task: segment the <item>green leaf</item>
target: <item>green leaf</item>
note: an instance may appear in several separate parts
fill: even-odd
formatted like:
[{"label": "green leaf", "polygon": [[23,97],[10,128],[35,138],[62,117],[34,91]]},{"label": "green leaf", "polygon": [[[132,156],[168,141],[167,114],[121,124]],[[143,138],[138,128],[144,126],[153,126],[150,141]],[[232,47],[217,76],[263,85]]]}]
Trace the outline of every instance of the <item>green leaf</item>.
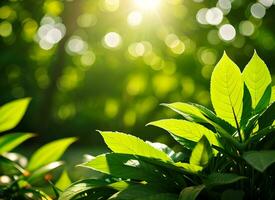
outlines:
[{"label": "green leaf", "polygon": [[[76,199],[75,197],[82,193],[86,192],[93,189],[101,187],[106,186],[114,182],[114,181],[109,179],[107,180],[106,180],[87,179],[83,180],[76,182],[69,187],[62,193],[61,194],[59,200],[67,200]],[[104,191],[103,189],[102,191]]]},{"label": "green leaf", "polygon": [[275,151],[273,150],[269,150],[267,151],[250,151],[246,152],[243,154],[243,158],[245,159],[247,163],[249,163],[252,167],[261,172],[264,172],[269,166],[275,162]]},{"label": "green leaf", "polygon": [[166,161],[172,161],[169,156],[165,153],[153,147],[149,144],[138,138],[134,136],[118,132],[100,132],[104,140],[107,145],[113,152],[118,153],[132,154],[151,158],[155,158],[160,159]]},{"label": "green leaf", "polygon": [[230,184],[246,178],[247,177],[236,175],[238,174],[226,173],[212,173],[204,180],[204,184],[208,187],[217,186],[221,185]]},{"label": "green leaf", "polygon": [[236,128],[234,127],[226,121],[222,119],[215,115],[212,111],[205,107],[201,105],[192,103],[192,105],[196,107],[200,110],[203,115],[209,119],[209,123],[217,129],[215,130],[221,131],[221,129],[225,131],[230,135],[232,135],[236,132]]},{"label": "green leaf", "polygon": [[[178,137],[183,138],[189,141],[194,142],[198,142],[204,134],[207,137],[211,144],[213,144],[217,146],[221,146],[220,145],[216,137],[215,133],[201,125],[193,122],[185,121],[187,120],[169,119],[165,119],[163,120],[155,121],[148,124],[151,125],[156,126],[161,128],[165,130]],[[181,144],[182,144],[190,148],[189,144],[184,141],[183,140]]]},{"label": "green leaf", "polygon": [[142,160],[138,157],[134,155],[115,153],[106,154],[100,155],[96,157],[92,160],[79,166],[90,168],[97,171],[114,176],[114,177],[127,179],[144,180],[150,182],[154,181],[155,182],[159,182],[165,179],[162,175],[161,171],[163,170],[159,167],[154,165],[146,162]]},{"label": "green leaf", "polygon": [[245,126],[249,120],[253,113],[251,112],[253,111],[252,106],[252,102],[250,93],[246,85],[247,84],[244,84],[244,88],[243,103],[244,107],[243,105],[243,110],[241,119],[240,124],[241,128],[244,129],[245,127]]},{"label": "green leaf", "polygon": [[177,102],[169,104],[161,104],[173,110],[181,115],[186,119],[190,121],[199,122],[204,122],[208,123],[208,119],[202,114],[198,108],[194,106],[187,103]]},{"label": "green leaf", "polygon": [[39,179],[49,172],[59,167],[65,163],[61,161],[56,161],[45,165],[38,169],[32,172],[30,176],[29,176],[27,180],[28,180],[28,182],[32,184],[40,181],[42,179]]},{"label": "green leaf", "polygon": [[26,140],[34,136],[34,134],[28,133],[13,133],[11,134],[7,134],[3,136],[0,137],[0,154],[11,151],[13,149],[22,143]]},{"label": "green leaf", "polygon": [[67,138],[63,139],[60,139],[49,143],[45,145],[40,148],[33,154],[27,167],[28,170],[32,171],[37,169],[43,166],[44,165],[48,164],[57,160],[60,158],[68,147],[70,145],[77,140],[75,139],[77,138]]},{"label": "green leaf", "polygon": [[275,86],[272,86],[272,91],[271,98],[271,102],[274,102],[275,100]]},{"label": "green leaf", "polygon": [[196,145],[193,150],[190,157],[190,164],[201,166],[206,166],[211,158],[212,158],[213,154],[212,149],[208,140],[205,136],[202,136],[202,137]]},{"label": "green leaf", "polygon": [[29,102],[30,102],[30,98],[25,98],[21,99],[15,100],[4,105],[0,107],[0,132],[3,132],[11,129],[15,127],[20,121],[24,115],[28,106]]},{"label": "green leaf", "polygon": [[55,185],[58,189],[63,190],[65,190],[68,186],[72,185],[70,184],[72,183],[70,178],[69,177],[67,170],[64,170],[61,175],[59,179],[58,180]]},{"label": "green leaf", "polygon": [[216,113],[218,117],[220,117],[231,124],[232,126],[237,127],[236,120],[239,124],[242,114],[243,102],[244,84],[242,76],[240,70],[236,64],[224,53],[221,59],[216,66],[212,74],[210,91],[211,95],[211,100]]},{"label": "green leaf", "polygon": [[27,173],[26,170],[23,169],[20,165],[13,161],[7,158],[0,155],[0,172],[1,172],[0,174],[11,175],[21,174],[25,174]]},{"label": "green leaf", "polygon": [[205,185],[199,185],[197,186],[193,186],[187,187],[182,190],[180,194],[179,200],[195,200],[199,194],[205,187]]},{"label": "green leaf", "polygon": [[[263,95],[264,95],[265,91],[270,84],[271,84],[271,76],[269,71],[266,65],[263,60],[259,57],[255,50],[254,54],[249,62],[246,66],[243,72],[243,76],[245,83],[247,86],[251,95],[252,101],[252,108],[254,108],[255,109]],[[266,100],[268,105],[270,101],[270,95]]]},{"label": "green leaf", "polygon": [[270,105],[271,91],[272,93],[271,89],[271,85],[268,85],[268,86],[265,91],[262,97],[256,107],[254,112],[257,113],[259,113],[267,107],[268,107],[269,103]]},{"label": "green leaf", "polygon": [[260,129],[262,129],[271,125],[272,125],[275,119],[275,102],[272,102],[269,106],[260,116],[258,120],[259,128]]},{"label": "green leaf", "polygon": [[153,185],[147,184],[137,184],[133,185],[130,185],[125,189],[121,191],[118,192],[108,199],[111,200],[176,200],[178,199],[177,195],[169,193],[166,193],[162,188],[158,188]]}]

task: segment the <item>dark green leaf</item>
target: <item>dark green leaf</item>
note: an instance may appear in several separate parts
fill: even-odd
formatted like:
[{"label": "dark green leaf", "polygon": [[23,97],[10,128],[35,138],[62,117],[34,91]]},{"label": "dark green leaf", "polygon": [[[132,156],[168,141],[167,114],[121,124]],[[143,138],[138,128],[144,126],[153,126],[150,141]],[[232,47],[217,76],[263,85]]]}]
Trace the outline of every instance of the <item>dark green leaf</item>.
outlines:
[{"label": "dark green leaf", "polygon": [[245,193],[243,191],[239,190],[234,190],[228,189],[230,190],[227,190],[222,193],[221,200],[243,200],[243,199],[245,195]]},{"label": "dark green leaf", "polygon": [[205,185],[200,185],[196,186],[193,186],[187,187],[182,190],[180,194],[179,200],[195,200],[200,193],[205,187]]},{"label": "dark green leaf", "polygon": [[269,84],[260,100],[255,109],[255,113],[258,113],[265,109],[270,104],[271,92],[272,92],[271,88],[271,84]]},{"label": "dark green leaf", "polygon": [[250,151],[246,152],[243,154],[243,158],[245,159],[247,163],[249,163],[252,167],[261,172],[264,172],[267,168],[268,167],[275,162],[275,150],[270,150],[268,151]]},{"label": "dark green leaf", "polygon": [[268,107],[261,115],[259,118],[258,122],[259,124],[259,129],[262,129],[271,125],[272,125],[275,119],[275,102],[272,102]]},{"label": "dark green leaf", "polygon": [[25,174],[26,172],[22,167],[15,162],[10,160],[11,159],[5,158],[7,157],[0,156],[0,174],[3,175],[10,175],[21,174]]},{"label": "dark green leaf", "polygon": [[65,163],[61,161],[55,161],[57,162],[53,162],[44,166],[43,166],[40,168],[32,172],[30,176],[28,177],[28,181],[29,183],[33,183],[37,182],[41,180],[41,176],[42,177],[49,172],[59,167]]},{"label": "dark green leaf", "polygon": [[238,181],[242,179],[244,179],[247,177],[236,175],[238,174],[226,173],[212,173],[204,180],[204,184],[208,187],[217,186],[221,185],[230,184]]}]

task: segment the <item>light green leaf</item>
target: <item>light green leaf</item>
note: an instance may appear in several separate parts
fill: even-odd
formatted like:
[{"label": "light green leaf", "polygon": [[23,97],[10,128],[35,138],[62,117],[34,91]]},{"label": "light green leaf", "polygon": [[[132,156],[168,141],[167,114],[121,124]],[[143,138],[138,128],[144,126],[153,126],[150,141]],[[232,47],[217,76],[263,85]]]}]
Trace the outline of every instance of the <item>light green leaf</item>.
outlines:
[{"label": "light green leaf", "polygon": [[243,158],[245,159],[247,163],[249,163],[252,167],[261,172],[264,172],[269,166],[275,162],[275,150],[269,150],[265,151],[250,151],[246,152],[243,154]]},{"label": "light green leaf", "polygon": [[30,98],[25,98],[21,99],[15,100],[4,105],[0,107],[0,132],[6,131],[11,129],[15,127],[20,121],[24,115],[28,106],[29,102],[30,102]]},{"label": "light green leaf", "polygon": [[5,157],[0,155],[0,170],[1,174],[10,175],[26,174],[27,173],[25,169],[22,168],[19,164],[14,161],[11,160]]},{"label": "light green leaf", "polygon": [[185,118],[190,121],[199,122],[208,122],[208,119],[202,114],[198,108],[194,106],[187,103],[177,102],[169,104],[161,104],[173,110],[181,115]]},{"label": "light green leaf", "polygon": [[0,137],[0,154],[11,151],[13,149],[22,143],[26,140],[34,136],[34,134],[28,133],[14,133],[10,134],[7,134],[3,136]]},{"label": "light green leaf", "polygon": [[57,182],[56,182],[55,186],[59,189],[63,191],[64,190],[72,183],[70,178],[69,177],[67,170],[64,170],[61,175]]},{"label": "light green leaf", "polygon": [[57,160],[62,156],[64,152],[68,147],[71,144],[76,141],[76,138],[67,138],[63,139],[60,139],[49,143],[45,145],[40,148],[33,154],[27,167],[28,170],[32,171],[37,169],[43,166],[44,165],[48,164]]},{"label": "light green leaf", "polygon": [[252,103],[252,108],[254,108],[254,110],[265,92],[267,88],[271,83],[271,76],[269,71],[266,65],[263,60],[259,57],[255,50],[254,54],[249,62],[246,66],[243,72],[243,76],[245,83],[246,84],[251,95]]},{"label": "light green leaf", "polygon": [[275,86],[272,86],[272,93],[271,98],[271,102],[274,102],[275,100]]},{"label": "light green leaf", "polygon": [[211,96],[211,100],[216,113],[218,117],[220,117],[230,123],[232,126],[237,127],[235,119],[236,118],[239,123],[242,115],[243,102],[244,84],[242,76],[240,70],[236,64],[224,53],[221,59],[216,66],[212,74],[211,81],[211,86],[210,90]]},{"label": "light green leaf", "polygon": [[149,144],[138,138],[134,136],[118,132],[100,132],[104,140],[107,145],[113,152],[118,153],[132,154],[146,157],[160,159],[166,161],[172,161],[169,156],[165,153],[155,148]]},{"label": "light green leaf", "polygon": [[204,180],[204,184],[208,187],[217,186],[221,185],[230,184],[246,178],[247,177],[236,175],[238,174],[226,173],[212,173]]},{"label": "light green leaf", "polygon": [[196,174],[204,169],[202,168],[204,167],[202,167],[198,165],[187,163],[178,162],[174,164],[175,166],[183,168],[184,170],[185,171],[189,173]]},{"label": "light green leaf", "polygon": [[210,144],[208,140],[205,136],[202,136],[202,137],[196,145],[193,150],[190,157],[190,164],[201,166],[206,166],[211,158],[212,158],[213,154]]},{"label": "light green leaf", "polygon": [[193,186],[187,187],[182,190],[180,194],[179,200],[195,200],[199,194],[205,187],[205,185],[199,185],[197,186]]},{"label": "light green leaf", "polygon": [[198,142],[204,134],[207,137],[211,144],[213,144],[217,146],[221,146],[220,145],[216,137],[215,133],[201,125],[193,122],[185,121],[187,120],[169,119],[165,119],[163,120],[155,121],[148,124],[149,125],[151,125],[159,127],[169,132],[174,135],[185,139],[189,141],[196,142]]}]

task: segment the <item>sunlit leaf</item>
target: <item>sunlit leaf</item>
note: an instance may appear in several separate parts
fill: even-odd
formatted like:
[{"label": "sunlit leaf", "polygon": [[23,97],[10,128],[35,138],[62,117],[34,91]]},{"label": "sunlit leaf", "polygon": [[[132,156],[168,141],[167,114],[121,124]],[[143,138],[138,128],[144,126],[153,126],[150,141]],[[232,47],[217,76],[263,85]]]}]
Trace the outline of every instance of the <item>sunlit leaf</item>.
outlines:
[{"label": "sunlit leaf", "polygon": [[20,165],[13,161],[5,157],[1,156],[0,157],[0,170],[1,174],[10,175],[22,174],[26,174],[27,173],[26,170],[23,169]]},{"label": "sunlit leaf", "polygon": [[180,194],[179,200],[195,200],[200,193],[205,187],[205,185],[200,185],[196,186],[193,186],[187,187],[182,190]]},{"label": "sunlit leaf", "polygon": [[22,143],[26,140],[34,136],[33,134],[29,133],[14,133],[10,134],[7,134],[3,136],[0,137],[0,154],[11,151],[13,149]]},{"label": "sunlit leaf", "polygon": [[201,166],[206,166],[211,158],[212,158],[213,154],[212,149],[208,140],[205,136],[202,136],[202,137],[198,142],[194,148],[191,154],[190,160],[190,164]]},{"label": "sunlit leaf", "polygon": [[32,171],[44,165],[48,164],[57,160],[62,156],[64,152],[68,147],[71,144],[76,141],[76,138],[67,138],[63,139],[60,139],[49,143],[45,145],[40,148],[33,154],[27,167],[28,170]]},{"label": "sunlit leaf", "polygon": [[272,93],[271,98],[271,102],[274,102],[275,100],[275,86],[272,86]]},{"label": "sunlit leaf", "polygon": [[211,81],[211,87],[210,91],[211,95],[211,100],[216,113],[220,117],[229,122],[232,126],[237,127],[236,122],[240,122],[241,116],[242,116],[243,102],[244,84],[242,76],[240,70],[236,64],[224,53],[221,59],[216,66],[212,74]]},{"label": "sunlit leaf", "polygon": [[[187,120],[169,119],[165,119],[163,120],[155,121],[148,124],[151,125],[156,126],[161,128],[178,137],[183,138],[189,141],[196,142],[198,142],[204,134],[207,137],[211,144],[213,144],[217,146],[221,146],[220,145],[216,137],[215,133],[201,125],[193,122],[185,121]],[[186,145],[185,141],[180,142],[184,145]]]},{"label": "sunlit leaf", "polygon": [[261,172],[264,172],[269,166],[275,162],[275,151],[273,150],[268,150],[266,151],[250,151],[246,152],[243,154],[243,158],[245,159],[247,163],[249,163],[252,167]]},{"label": "sunlit leaf", "polygon": [[20,121],[24,115],[28,106],[29,102],[30,102],[30,98],[25,98],[21,99],[15,100],[4,105],[0,107],[0,132],[6,131],[11,129],[15,127]]},{"label": "sunlit leaf", "polygon": [[64,190],[72,183],[70,178],[69,177],[67,170],[64,170],[61,175],[59,179],[58,180],[55,185],[58,189],[63,190]]},{"label": "sunlit leaf", "polygon": [[116,132],[100,132],[104,140],[107,145],[113,152],[118,153],[132,154],[147,157],[160,159],[166,161],[171,161],[170,157],[165,153],[155,148],[149,144],[138,138],[134,136],[122,133]]},{"label": "sunlit leaf", "polygon": [[[263,60],[259,57],[255,50],[254,54],[249,62],[246,66],[243,72],[243,76],[245,83],[247,86],[251,95],[252,103],[252,107],[255,109],[266,90],[271,83],[271,76],[267,67]],[[268,95],[268,96],[265,101],[267,103],[263,103],[263,105],[270,102],[270,98],[271,88],[269,88]],[[258,108],[259,110],[262,108]]]},{"label": "sunlit leaf", "polygon": [[199,122],[208,122],[208,119],[202,114],[198,108],[190,104],[186,103],[178,102],[174,102],[176,103],[166,104],[161,104],[175,111],[181,115],[185,118],[190,121]]}]

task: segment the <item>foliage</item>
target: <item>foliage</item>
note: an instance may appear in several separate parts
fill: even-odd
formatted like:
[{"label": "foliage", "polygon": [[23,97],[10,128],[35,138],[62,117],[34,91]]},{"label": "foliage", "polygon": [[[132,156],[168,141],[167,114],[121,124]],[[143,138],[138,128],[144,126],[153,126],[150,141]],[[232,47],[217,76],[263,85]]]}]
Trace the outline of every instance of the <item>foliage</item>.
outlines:
[{"label": "foliage", "polygon": [[[158,109],[159,103],[175,101],[196,102],[205,106],[210,106],[208,83],[214,66],[225,49],[232,58],[238,58],[238,65],[244,66],[254,49],[258,49],[263,59],[269,64],[271,73],[275,74],[275,61],[272,57],[275,48],[274,5],[271,0],[234,0],[82,0],[72,1],[50,0],[1,0],[0,5],[0,78],[1,104],[12,99],[28,96],[34,97],[30,106],[28,118],[21,123],[22,130],[32,130],[37,133],[42,133],[44,142],[51,139],[51,134],[57,130],[60,137],[65,137],[78,133],[81,143],[87,145],[98,145],[99,136],[94,130],[115,129],[124,132],[134,130],[139,136],[154,140],[159,134],[149,135],[144,125],[151,120],[169,117],[175,117],[175,113]],[[222,33],[226,35],[233,34],[234,38],[230,40],[224,40]],[[148,8],[152,2],[158,3],[157,8]],[[219,32],[225,24],[230,31]],[[111,47],[110,41],[116,42]],[[89,134],[92,129],[94,134]]]},{"label": "foliage", "polygon": [[181,152],[176,152],[164,144],[158,143],[152,143],[124,133],[99,131],[105,142],[112,152],[96,156],[89,161],[78,166],[83,167],[102,173],[101,178],[90,178],[73,183],[61,193],[59,200],[84,199],[93,199],[126,200],[130,199],[157,200],[164,199],[175,200],[214,199],[227,199],[231,196],[237,199],[274,199],[275,193],[273,189],[275,185],[274,162],[274,133],[275,129],[274,122],[275,118],[274,113],[269,111],[274,109],[274,102],[271,98],[271,79],[270,74],[265,64],[255,51],[253,56],[242,73],[237,66],[225,53],[214,69],[211,79],[211,98],[215,113],[203,106],[192,103],[173,103],[164,105],[182,115],[185,119],[167,119],[149,123],[149,125],[157,126],[169,132],[174,139],[182,146]]},{"label": "foliage", "polygon": [[[75,138],[70,138],[60,139],[45,145],[36,150],[31,157],[29,162],[27,162],[27,158],[20,154],[11,152],[13,150],[19,145],[35,135],[31,133],[6,133],[0,137],[0,199],[6,200],[29,199],[52,199],[43,191],[47,187],[45,186],[51,187],[49,183],[52,178],[51,172],[65,163],[62,161],[58,161],[68,146],[76,140]],[[19,99],[6,104],[0,107],[0,132],[11,130],[20,122],[28,106],[30,100],[28,97],[23,99]],[[64,172],[57,184],[61,187],[65,183],[69,184]],[[41,187],[45,188],[41,189]]]}]

